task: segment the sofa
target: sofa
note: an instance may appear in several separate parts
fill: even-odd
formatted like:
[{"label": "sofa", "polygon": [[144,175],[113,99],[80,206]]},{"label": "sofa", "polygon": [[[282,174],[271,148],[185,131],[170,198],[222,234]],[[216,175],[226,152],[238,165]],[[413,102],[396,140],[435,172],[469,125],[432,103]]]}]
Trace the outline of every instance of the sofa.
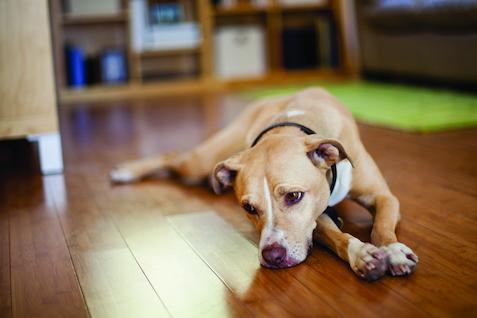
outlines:
[{"label": "sofa", "polygon": [[389,76],[428,79],[447,82],[471,84],[477,88],[477,0],[357,0],[356,5],[357,19],[361,58],[361,68],[365,74],[385,74]]}]

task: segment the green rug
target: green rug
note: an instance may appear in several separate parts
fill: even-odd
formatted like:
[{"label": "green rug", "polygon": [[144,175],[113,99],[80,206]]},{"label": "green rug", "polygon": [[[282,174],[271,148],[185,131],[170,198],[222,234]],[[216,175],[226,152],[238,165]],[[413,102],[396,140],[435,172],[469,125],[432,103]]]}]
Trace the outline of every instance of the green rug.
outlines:
[{"label": "green rug", "polygon": [[327,89],[351,110],[358,121],[368,124],[393,128],[406,131],[423,132],[432,132],[460,128],[473,127],[477,126],[477,95],[462,93],[446,90],[417,87],[402,85],[371,82],[351,82],[347,83],[310,83],[306,85],[294,86],[284,86],[254,90],[245,92],[245,96],[253,98],[284,95],[291,94],[304,88],[318,85]]}]

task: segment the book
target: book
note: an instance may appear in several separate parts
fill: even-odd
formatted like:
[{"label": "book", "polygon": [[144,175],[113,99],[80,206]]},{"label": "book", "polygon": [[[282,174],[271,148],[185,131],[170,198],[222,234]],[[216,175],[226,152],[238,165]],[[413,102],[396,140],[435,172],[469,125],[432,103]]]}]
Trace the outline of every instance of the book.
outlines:
[{"label": "book", "polygon": [[99,56],[95,54],[96,55],[91,55],[87,56],[85,60],[86,76],[86,84],[89,85],[93,85],[97,84],[101,82],[101,65]]},{"label": "book", "polygon": [[86,77],[85,60],[84,55],[82,49],[76,46],[72,45],[67,45],[65,48],[65,56],[67,75],[67,81],[69,86],[73,88],[83,88],[86,84]]},{"label": "book", "polygon": [[157,4],[158,3],[151,5],[150,10],[150,21],[149,19],[151,25],[160,24],[165,24],[178,23],[184,20],[184,11],[183,6],[179,3],[175,3]]},{"label": "book", "polygon": [[189,22],[182,22],[184,18],[183,6],[176,4],[155,4],[149,8],[145,0],[130,0],[130,25],[131,47],[134,52],[141,52],[151,50],[164,50],[190,48],[194,48],[199,46],[201,38],[200,28],[197,23]]},{"label": "book", "polygon": [[300,69],[313,68],[318,65],[318,58],[316,29],[312,24],[310,26],[288,28],[282,29],[282,46],[283,50],[282,55],[282,62],[285,69]]},{"label": "book", "polygon": [[141,52],[143,49],[147,34],[147,6],[145,0],[130,0],[129,4],[130,34],[131,39],[130,41],[131,49],[136,52]]},{"label": "book", "polygon": [[123,50],[119,49],[108,49],[103,51],[101,55],[101,76],[102,82],[109,84],[113,84],[125,82],[126,78],[126,65],[125,54]]}]

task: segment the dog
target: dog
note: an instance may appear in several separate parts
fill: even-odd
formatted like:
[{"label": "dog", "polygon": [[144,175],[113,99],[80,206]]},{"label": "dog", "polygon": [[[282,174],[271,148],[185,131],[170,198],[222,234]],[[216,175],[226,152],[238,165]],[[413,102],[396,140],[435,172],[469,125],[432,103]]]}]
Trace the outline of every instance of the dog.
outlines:
[{"label": "dog", "polygon": [[[251,104],[229,125],[189,152],[178,154],[164,154],[145,159],[123,163],[114,168],[110,174],[112,181],[122,183],[135,181],[163,170],[169,170],[188,180],[202,180],[208,176],[213,189],[217,194],[233,187],[237,199],[260,233],[259,260],[263,266],[271,268],[287,268],[303,262],[311,252],[313,241],[317,240],[329,248],[350,265],[351,269],[363,280],[375,280],[388,273],[394,276],[410,275],[415,269],[419,258],[410,248],[397,240],[395,230],[400,218],[399,201],[391,192],[379,169],[361,142],[357,126],[350,112],[333,96],[322,88],[310,88],[286,97],[266,98]],[[346,198],[354,200],[368,209],[373,214],[374,220],[371,236],[371,243],[366,243],[341,230],[325,210]]]}]

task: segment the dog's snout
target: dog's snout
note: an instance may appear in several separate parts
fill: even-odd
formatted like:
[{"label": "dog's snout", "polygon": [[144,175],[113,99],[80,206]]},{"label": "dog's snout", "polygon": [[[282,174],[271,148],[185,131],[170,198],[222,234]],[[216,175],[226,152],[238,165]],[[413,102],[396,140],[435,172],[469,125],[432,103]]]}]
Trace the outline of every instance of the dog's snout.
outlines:
[{"label": "dog's snout", "polygon": [[267,263],[269,265],[274,266],[278,266],[283,263],[286,257],[286,248],[280,245],[275,243],[266,247],[262,250],[262,254],[263,258]]}]

